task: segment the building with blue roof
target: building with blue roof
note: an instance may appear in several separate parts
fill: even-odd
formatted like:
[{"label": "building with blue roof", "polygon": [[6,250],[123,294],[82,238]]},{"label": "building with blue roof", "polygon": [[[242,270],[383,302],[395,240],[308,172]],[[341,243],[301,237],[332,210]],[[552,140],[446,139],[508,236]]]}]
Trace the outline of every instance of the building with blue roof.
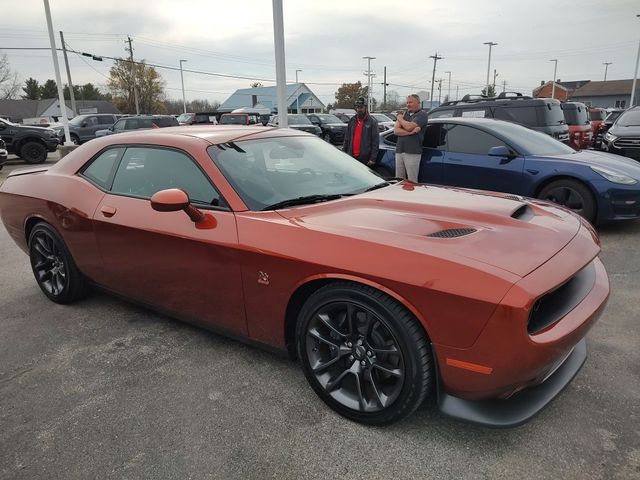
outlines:
[{"label": "building with blue roof", "polygon": [[[273,114],[277,114],[278,103],[276,86],[271,86],[267,87],[256,87],[240,89],[233,93],[221,106],[217,111],[223,113],[230,112],[237,109],[244,108],[254,108],[258,109],[263,108],[269,109]],[[326,107],[312,91],[303,83],[293,83],[286,86],[288,113],[319,113],[325,110]]]}]

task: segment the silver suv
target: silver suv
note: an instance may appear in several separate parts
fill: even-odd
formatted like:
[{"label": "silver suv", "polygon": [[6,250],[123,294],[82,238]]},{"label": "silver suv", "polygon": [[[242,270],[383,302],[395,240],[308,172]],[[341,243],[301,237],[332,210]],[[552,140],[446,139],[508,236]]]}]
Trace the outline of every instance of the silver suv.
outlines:
[{"label": "silver suv", "polygon": [[[84,115],[78,115],[69,121],[69,128],[71,141],[76,144],[81,144],[96,137],[96,131],[106,129],[113,125],[117,119],[115,114],[86,114]],[[54,127],[62,144],[64,141],[64,130],[62,126]]]}]

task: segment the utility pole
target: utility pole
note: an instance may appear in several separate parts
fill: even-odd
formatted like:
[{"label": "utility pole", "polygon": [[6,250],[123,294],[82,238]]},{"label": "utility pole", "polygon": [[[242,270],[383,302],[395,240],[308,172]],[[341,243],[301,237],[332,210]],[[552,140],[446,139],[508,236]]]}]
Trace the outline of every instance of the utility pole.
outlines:
[{"label": "utility pole", "polygon": [[53,62],[57,85],[61,116],[65,137],[65,146],[72,145],[70,137],[69,129],[66,112],[66,106],[64,103],[63,88],[60,73],[55,42],[50,9],[48,0],[43,0],[44,4],[49,36]]},{"label": "utility pole", "polygon": [[487,69],[486,88],[486,93],[488,97],[489,87],[490,86],[489,79],[490,73],[491,55],[492,47],[498,45],[498,43],[492,42],[484,42],[484,45],[488,45],[489,46],[488,65]]},{"label": "utility pole", "polygon": [[605,68],[604,81],[606,81],[607,77],[608,66],[612,64],[612,62],[603,62],[603,65],[605,65]]},{"label": "utility pole", "polygon": [[448,74],[448,93],[447,95],[448,101],[451,101],[451,71],[447,71],[444,73]]},{"label": "utility pole", "polygon": [[557,71],[557,67],[558,59],[552,59],[548,61],[555,62],[554,71],[552,82],[552,99],[556,97],[554,97],[555,91],[556,77]]},{"label": "utility pole", "polygon": [[134,61],[133,57],[132,40],[130,36],[128,36],[128,40],[129,48],[128,50],[130,54],[131,70],[131,74],[134,93],[135,104],[136,108],[136,115],[140,115],[138,95],[135,76],[135,68]]},{"label": "utility pole", "polygon": [[371,60],[376,59],[376,57],[366,56],[363,57],[363,59],[367,59],[368,63],[367,71],[365,73],[368,79],[367,98],[367,103],[368,109],[370,112],[371,108],[371,97],[372,77],[376,76],[372,73],[370,66],[371,64]]},{"label": "utility pole", "polygon": [[183,108],[183,113],[187,113],[186,105],[185,92],[184,86],[183,71],[183,62],[187,62],[187,60],[179,59],[180,66],[181,84],[182,88]]},{"label": "utility pole", "polygon": [[496,81],[496,77],[500,74],[498,74],[496,69],[494,69],[493,80],[493,90],[495,94]]},{"label": "utility pole", "polygon": [[456,96],[455,100],[457,101],[459,97],[459,86],[456,86]]},{"label": "utility pole", "polygon": [[503,80],[503,88],[502,92],[505,92],[506,90],[506,84],[507,84],[506,80]]},{"label": "utility pole", "polygon": [[295,71],[296,91],[296,113],[298,114],[300,113],[299,108],[299,94],[297,90],[298,78],[298,72],[302,72],[302,70],[300,69],[296,69]]},{"label": "utility pole", "polygon": [[386,95],[386,89],[388,85],[388,84],[386,80],[386,68],[388,67],[384,66],[384,71],[383,84],[382,82],[383,88],[383,110],[386,110],[387,108]]},{"label": "utility pole", "polygon": [[435,79],[435,74],[437,61],[443,59],[443,57],[440,57],[436,51],[435,55],[428,57],[433,59],[434,60],[433,67],[432,79],[431,83],[432,83],[430,98],[430,108],[433,108],[433,98]]},{"label": "utility pole", "polygon": [[440,79],[436,82],[438,82],[438,103],[441,104],[441,93],[442,83],[443,79]]},{"label": "utility pole", "polygon": [[61,40],[61,44],[67,73],[68,81],[68,86],[70,94],[71,106],[72,112],[73,110],[74,115],[78,115],[78,110],[77,112],[73,86],[71,78],[70,69],[67,55],[66,46],[64,41],[63,32],[59,30]]}]

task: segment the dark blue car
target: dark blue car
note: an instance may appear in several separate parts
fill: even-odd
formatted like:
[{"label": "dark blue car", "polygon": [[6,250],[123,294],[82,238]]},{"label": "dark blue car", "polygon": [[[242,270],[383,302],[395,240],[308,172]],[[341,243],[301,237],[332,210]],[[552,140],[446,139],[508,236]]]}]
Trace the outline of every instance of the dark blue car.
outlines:
[{"label": "dark blue car", "polygon": [[[510,193],[552,201],[571,209],[595,224],[607,221],[640,218],[640,163],[618,155],[588,150],[577,151],[546,135],[509,122],[479,118],[438,118],[430,120],[425,133],[419,176],[420,182]],[[398,138],[391,131],[380,134],[379,165],[376,169],[383,175],[392,176],[395,171],[395,145]]]}]

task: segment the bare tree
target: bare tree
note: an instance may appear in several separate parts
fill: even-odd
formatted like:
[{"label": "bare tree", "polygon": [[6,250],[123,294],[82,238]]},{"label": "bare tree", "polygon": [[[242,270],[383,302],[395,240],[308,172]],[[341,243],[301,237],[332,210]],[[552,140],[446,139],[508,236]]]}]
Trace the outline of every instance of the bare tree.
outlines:
[{"label": "bare tree", "polygon": [[11,70],[7,55],[3,53],[0,57],[0,99],[17,99],[21,87],[21,83],[18,79],[18,73]]}]

